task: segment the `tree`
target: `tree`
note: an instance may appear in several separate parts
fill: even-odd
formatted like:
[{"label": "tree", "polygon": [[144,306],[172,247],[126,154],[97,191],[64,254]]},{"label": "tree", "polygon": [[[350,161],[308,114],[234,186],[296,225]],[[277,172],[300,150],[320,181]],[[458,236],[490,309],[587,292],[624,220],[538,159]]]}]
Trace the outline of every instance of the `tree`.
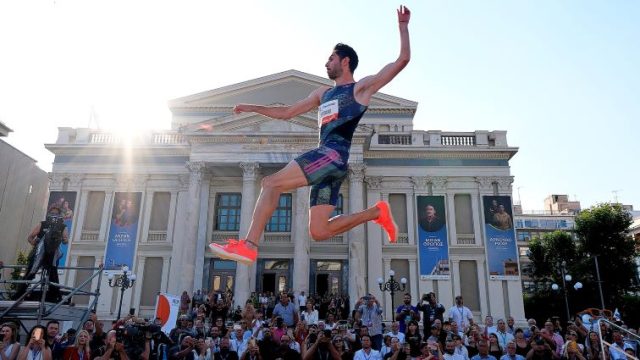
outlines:
[{"label": "tree", "polygon": [[574,238],[570,233],[563,231],[557,231],[545,234],[542,239],[536,238],[530,243],[529,252],[529,257],[531,261],[530,275],[536,283],[547,283],[552,282],[559,283],[562,281],[561,276],[561,270],[562,262],[566,260],[566,269],[570,272],[575,268],[578,262],[578,252]]},{"label": "tree", "polygon": [[580,270],[587,277],[595,282],[596,272],[593,257],[598,256],[600,275],[605,301],[605,307],[614,308],[620,303],[622,296],[628,292],[637,291],[640,287],[635,259],[640,255],[636,241],[629,235],[629,228],[632,223],[632,216],[618,204],[602,203],[582,211],[575,219],[575,232],[578,238],[578,251],[582,258]]}]

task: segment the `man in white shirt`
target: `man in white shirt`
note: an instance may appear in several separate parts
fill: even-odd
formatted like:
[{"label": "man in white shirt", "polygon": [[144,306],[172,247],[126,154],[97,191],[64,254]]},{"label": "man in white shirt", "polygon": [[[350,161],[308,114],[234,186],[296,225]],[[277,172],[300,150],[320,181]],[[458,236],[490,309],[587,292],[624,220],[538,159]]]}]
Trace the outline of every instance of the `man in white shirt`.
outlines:
[{"label": "man in white shirt", "polygon": [[463,305],[463,299],[460,295],[455,298],[456,305],[449,309],[449,320],[454,321],[458,323],[458,329],[464,332],[469,326],[473,325],[473,316],[470,309]]},{"label": "man in white shirt", "polygon": [[302,313],[306,308],[306,304],[307,298],[304,291],[301,291],[297,297],[297,300],[299,308],[300,313]]},{"label": "man in white shirt", "polygon": [[497,328],[494,324],[493,318],[491,315],[487,315],[485,318],[483,333],[484,331],[484,338],[488,338],[490,334],[495,333],[497,332]]},{"label": "man in white shirt", "polygon": [[497,331],[494,333],[497,335],[498,341],[499,344],[502,349],[506,349],[507,344],[510,342],[515,341],[514,335],[511,334],[507,332],[507,328],[506,323],[503,318],[498,320]]},{"label": "man in white shirt", "polygon": [[405,340],[405,334],[400,332],[399,331],[399,324],[397,321],[393,321],[391,325],[391,331],[387,332],[384,336],[389,336],[392,338],[397,338],[400,344],[404,344]]},{"label": "man in white shirt", "polygon": [[458,354],[455,352],[456,348],[456,343],[453,341],[447,341],[445,347],[444,355],[443,356],[444,360],[464,360],[463,356]]},{"label": "man in white shirt", "polygon": [[353,360],[382,360],[380,352],[371,348],[372,343],[370,335],[363,335],[361,338],[362,349],[358,350],[354,355]]},{"label": "man in white shirt", "polygon": [[511,341],[507,343],[506,348],[506,354],[502,356],[499,360],[525,360],[525,357],[516,353],[517,348],[516,347],[516,343],[513,341]]}]

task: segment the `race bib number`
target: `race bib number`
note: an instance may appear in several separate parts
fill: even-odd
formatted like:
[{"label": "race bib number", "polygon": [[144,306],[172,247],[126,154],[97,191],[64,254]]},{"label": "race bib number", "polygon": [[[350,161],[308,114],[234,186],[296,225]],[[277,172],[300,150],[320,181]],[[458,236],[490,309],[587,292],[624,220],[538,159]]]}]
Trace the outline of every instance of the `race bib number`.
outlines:
[{"label": "race bib number", "polygon": [[336,100],[332,100],[321,104],[319,109],[318,116],[318,121],[320,126],[328,123],[338,118],[339,110],[339,106],[337,98]]}]

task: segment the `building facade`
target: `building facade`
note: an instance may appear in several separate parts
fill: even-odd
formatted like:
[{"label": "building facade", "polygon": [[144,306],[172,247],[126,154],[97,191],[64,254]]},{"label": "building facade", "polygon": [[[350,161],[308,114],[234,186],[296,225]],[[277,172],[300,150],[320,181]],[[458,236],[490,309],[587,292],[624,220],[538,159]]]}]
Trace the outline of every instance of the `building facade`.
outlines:
[{"label": "building facade", "polygon": [[[39,221],[44,220],[45,206],[45,198],[47,194],[49,179],[47,173],[38,167],[36,161],[4,141],[0,139],[0,227],[2,231],[0,237],[0,260],[7,264],[15,264],[18,250],[28,251],[30,247],[27,241],[27,236]],[[6,137],[12,131],[0,121],[0,137]],[[8,276],[10,271],[4,270],[1,275]]]},{"label": "building facade", "polygon": [[[511,180],[509,161],[518,150],[508,145],[505,131],[479,131],[460,133],[414,130],[413,119],[417,106],[415,102],[380,93],[375,95],[353,138],[349,174],[342,186],[336,214],[356,212],[374,205],[377,200],[389,200],[400,229],[398,244],[389,244],[380,227],[370,222],[326,241],[314,242],[308,234],[308,187],[281,195],[279,206],[264,232],[257,261],[252,267],[211,257],[206,245],[246,234],[263,177],[280,169],[299,154],[318,145],[317,112],[311,112],[286,121],[270,119],[257,114],[232,114],[235,103],[289,104],[302,99],[319,86],[332,85],[330,80],[292,70],[169,101],[173,117],[172,130],[129,137],[88,129],[60,128],[57,142],[46,147],[55,154],[53,190],[59,190],[66,179],[68,190],[79,194],[68,259],[71,265],[123,265],[109,256],[113,229],[128,226],[122,215],[130,208],[139,214],[129,240],[133,255],[131,266],[139,278],[134,288],[126,293],[123,308],[134,307],[146,315],[153,310],[157,291],[180,295],[181,291],[232,289],[237,304],[243,304],[253,291],[304,291],[308,293],[348,293],[352,303],[368,292],[383,300],[386,318],[391,318],[391,297],[379,289],[377,279],[394,270],[397,279],[407,278],[407,291],[417,300],[423,293],[434,291],[442,303],[451,307],[455,295],[462,294],[476,317],[511,315],[524,322],[522,291],[516,255],[503,263],[507,277],[497,277],[489,268],[486,229],[488,196],[504,199],[510,212]],[[448,249],[447,257],[437,261],[439,269],[451,273],[441,277],[422,270],[421,263],[429,254],[420,255],[419,202],[428,196],[442,199],[441,215],[447,222],[443,245]],[[106,319],[116,310],[118,294],[103,281],[98,313]],[[66,282],[80,285],[82,274],[66,274]]]}]

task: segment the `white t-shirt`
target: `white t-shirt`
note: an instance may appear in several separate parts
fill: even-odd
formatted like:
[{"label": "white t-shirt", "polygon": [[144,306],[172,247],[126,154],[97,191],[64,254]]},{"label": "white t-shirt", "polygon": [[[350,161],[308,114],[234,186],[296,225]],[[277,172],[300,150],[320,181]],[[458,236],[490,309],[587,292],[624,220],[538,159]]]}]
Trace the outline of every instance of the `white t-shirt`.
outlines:
[{"label": "white t-shirt", "polygon": [[395,337],[398,339],[399,343],[404,344],[405,340],[405,334],[400,332],[399,332],[396,334],[395,334],[391,331],[383,335],[386,336]]},{"label": "white t-shirt", "polygon": [[445,360],[464,360],[463,356],[458,354],[450,354],[444,353],[443,357],[444,359]]},{"label": "white t-shirt", "polygon": [[470,324],[470,320],[473,320],[473,316],[469,308],[465,306],[457,307],[459,306],[454,306],[449,309],[449,318],[458,323],[458,329],[464,331]]},{"label": "white t-shirt", "polygon": [[353,360],[382,360],[382,358],[380,352],[376,350],[372,349],[370,349],[370,351],[368,355],[367,355],[363,349],[362,349],[355,352]]}]

